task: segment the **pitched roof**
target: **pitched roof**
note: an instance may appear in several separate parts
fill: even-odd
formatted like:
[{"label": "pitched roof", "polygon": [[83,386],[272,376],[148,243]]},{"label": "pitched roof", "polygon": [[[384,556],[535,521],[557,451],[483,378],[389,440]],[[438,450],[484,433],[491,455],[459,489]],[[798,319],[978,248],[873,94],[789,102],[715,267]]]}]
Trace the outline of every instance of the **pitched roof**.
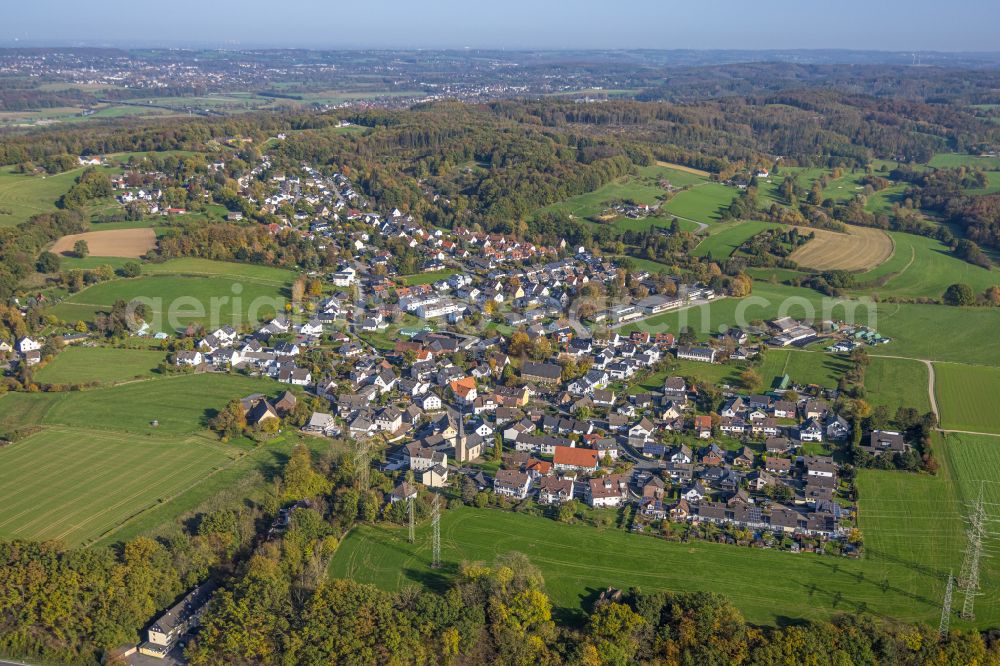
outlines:
[{"label": "pitched roof", "polygon": [[596,468],[598,464],[598,453],[594,450],[564,446],[556,446],[554,449],[554,455],[553,460],[556,465],[566,465],[584,468]]}]

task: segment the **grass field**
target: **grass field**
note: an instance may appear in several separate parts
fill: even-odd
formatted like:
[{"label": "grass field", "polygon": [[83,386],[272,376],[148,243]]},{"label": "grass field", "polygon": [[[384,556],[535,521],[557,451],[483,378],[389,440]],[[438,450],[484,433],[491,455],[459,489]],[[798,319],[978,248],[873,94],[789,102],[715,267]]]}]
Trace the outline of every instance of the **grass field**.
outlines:
[{"label": "grass field", "polygon": [[183,491],[197,482],[213,469],[227,462],[234,449],[203,439],[182,440],[153,437],[138,438],[122,433],[89,431],[78,428],[52,427],[0,450],[0,524],[0,535],[6,538],[24,538],[42,540],[60,540],[73,545],[103,534],[139,511]]},{"label": "grass field", "polygon": [[[10,393],[0,398],[0,427],[7,429],[29,426],[41,428],[36,434],[0,449],[0,536],[39,539],[61,539],[70,544],[87,543],[99,538],[111,538],[109,531],[141,514],[154,510],[163,520],[172,517],[179,506],[190,506],[189,492],[205,492],[204,482],[218,471],[231,481],[251,466],[230,467],[247,452],[242,446],[221,444],[204,430],[207,419],[230,400],[255,392],[277,394],[284,386],[268,380],[221,374],[175,376],[77,392],[59,393]],[[152,419],[159,419],[159,427],[150,426]]]},{"label": "grass field", "polygon": [[760,372],[765,388],[770,388],[787,373],[793,382],[807,385],[814,384],[827,388],[836,388],[841,377],[851,366],[851,362],[842,355],[785,349],[767,349]]},{"label": "grass field", "polygon": [[[997,438],[950,434],[943,438],[938,437],[935,450],[942,467],[936,476],[906,474],[884,471],[860,470],[857,481],[860,509],[860,525],[865,537],[866,549],[872,564],[887,567],[898,565],[910,570],[914,578],[923,578],[931,586],[923,592],[928,596],[941,597],[947,573],[959,574],[965,545],[963,517],[968,515],[969,504],[983,487],[992,525],[1000,518],[1000,442]],[[995,556],[982,559],[981,580],[984,594],[976,599],[977,626],[995,626],[1000,619],[1000,564]],[[998,544],[995,528],[990,528],[993,535],[984,546],[985,551],[995,551]],[[961,604],[961,594],[955,597]]]},{"label": "grass field", "polygon": [[895,246],[893,256],[876,268],[857,275],[857,281],[871,285],[857,291],[861,293],[915,297],[925,297],[940,298],[949,285],[960,282],[967,283],[980,293],[990,286],[1000,283],[1000,271],[982,268],[956,258],[948,248],[935,239],[898,232],[888,232]]},{"label": "grass field", "polygon": [[[863,561],[743,548],[697,541],[674,543],[615,530],[562,524],[547,519],[500,511],[458,508],[445,511],[441,520],[443,570],[430,570],[431,548],[428,525],[419,527],[415,544],[407,543],[406,528],[357,527],[345,538],[330,565],[331,577],[346,577],[392,590],[417,583],[441,586],[463,561],[492,561],[497,555],[512,551],[524,552],[541,570],[558,615],[569,620],[579,619],[600,591],[610,585],[624,590],[635,585],[645,590],[704,590],[722,593],[731,598],[751,622],[776,625],[790,618],[825,618],[839,612],[855,613],[862,608],[878,615],[909,621],[936,622],[943,585],[939,569],[928,570],[911,562],[886,559]],[[997,620],[996,608],[980,617],[985,626]]]},{"label": "grass field", "polygon": [[405,286],[410,286],[427,284],[431,284],[440,280],[446,279],[460,271],[453,269],[442,269],[444,270],[433,271],[403,276],[399,276],[399,278]]},{"label": "grass field", "polygon": [[721,212],[730,205],[739,192],[736,188],[710,182],[705,182],[677,194],[667,202],[664,208],[668,214],[675,215],[708,224],[721,220]]},{"label": "grass field", "polygon": [[893,339],[892,343],[870,349],[870,355],[894,355],[922,359],[980,364],[1000,365],[1000,345],[994,344],[996,331],[1000,329],[1000,310],[993,308],[964,308],[936,305],[904,304],[887,304],[878,305],[877,331]]},{"label": "grass field", "polygon": [[739,374],[745,369],[745,365],[736,363],[720,364],[710,364],[693,361],[677,360],[677,368],[672,370],[653,373],[629,387],[628,394],[636,394],[646,392],[662,392],[666,378],[672,376],[679,376],[718,385],[722,384],[739,385]]},{"label": "grass field", "polygon": [[871,355],[894,356],[965,363],[1000,365],[1000,345],[991,344],[996,330],[1000,330],[1000,310],[993,308],[960,308],[938,305],[881,303],[825,298],[813,290],[755,281],[752,296],[742,299],[724,298],[707,304],[664,313],[618,329],[624,334],[635,330],[676,333],[686,326],[690,326],[698,337],[703,340],[729,326],[746,324],[785,315],[798,318],[813,316],[818,321],[826,319],[852,321],[857,324],[869,325],[894,341],[868,350]]},{"label": "grass field", "polygon": [[94,381],[105,383],[112,383],[128,380],[138,376],[150,376],[155,368],[165,359],[165,353],[158,351],[70,346],[61,352],[43,368],[35,373],[35,378],[38,382],[59,384],[88,383]]},{"label": "grass field", "polygon": [[709,227],[709,235],[701,241],[694,251],[695,256],[706,256],[710,254],[714,259],[723,260],[728,257],[747,240],[766,229],[780,227],[778,224],[761,221],[738,221],[733,223],[723,223]]},{"label": "grass field", "polygon": [[221,277],[251,281],[278,286],[287,286],[295,279],[295,273],[285,269],[267,266],[219,261],[197,258],[178,258],[159,263],[152,263],[143,265],[143,273],[147,275],[176,275],[210,277]]},{"label": "grass field", "polygon": [[[996,433],[1000,434],[1000,368],[988,366],[974,366],[945,363],[935,363],[935,394],[940,411],[941,424],[943,428],[976,432]],[[1000,439],[996,443],[1000,448]]]},{"label": "grass field", "polygon": [[887,406],[891,418],[899,407],[914,407],[921,415],[930,411],[928,391],[928,371],[926,365],[919,361],[871,356],[869,365],[865,374],[866,401],[873,406],[882,405]]},{"label": "grass field", "polygon": [[799,230],[814,234],[814,238],[795,250],[789,258],[802,266],[818,270],[845,270],[850,271],[869,270],[887,261],[893,253],[893,241],[882,231],[877,229],[850,226],[846,233],[842,233],[819,229]]},{"label": "grass field", "polygon": [[131,301],[138,298],[149,305],[151,313],[149,322],[153,330],[171,332],[193,322],[201,323],[212,328],[227,324],[236,326],[268,319],[283,308],[288,296],[284,287],[278,282],[261,280],[244,276],[240,277],[177,275],[169,275],[147,270],[143,277],[99,283],[75,294],[51,308],[51,313],[62,320],[71,322],[79,320],[92,321],[98,312],[108,310],[118,300]]},{"label": "grass field", "polygon": [[[288,387],[273,381],[228,374],[204,374],[200,375],[178,375],[84,391],[59,393],[11,393],[0,398],[0,426],[11,428],[25,426],[60,426],[125,432],[145,436],[169,435],[184,436],[201,432],[211,416],[231,399],[257,392],[275,393]],[[157,428],[150,425],[152,420],[159,420]]]},{"label": "grass field", "polygon": [[47,177],[17,174],[12,167],[0,168],[0,227],[14,226],[26,220],[33,215],[56,210],[56,201],[72,187],[77,176],[81,174],[83,169],[75,169],[53,176]]}]

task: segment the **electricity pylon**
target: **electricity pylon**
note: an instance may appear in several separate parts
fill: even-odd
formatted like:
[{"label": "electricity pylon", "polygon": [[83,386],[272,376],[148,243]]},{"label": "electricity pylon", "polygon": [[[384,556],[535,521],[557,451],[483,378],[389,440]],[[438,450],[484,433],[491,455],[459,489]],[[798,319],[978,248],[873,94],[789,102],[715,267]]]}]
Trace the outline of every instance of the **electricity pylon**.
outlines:
[{"label": "electricity pylon", "polygon": [[984,484],[981,484],[979,495],[969,517],[969,526],[967,530],[967,545],[959,580],[959,588],[964,594],[962,610],[960,616],[964,619],[971,620],[975,618],[974,605],[975,597],[981,594],[981,589],[979,579],[980,562],[982,554],[982,544],[986,528],[986,514],[984,498]]}]

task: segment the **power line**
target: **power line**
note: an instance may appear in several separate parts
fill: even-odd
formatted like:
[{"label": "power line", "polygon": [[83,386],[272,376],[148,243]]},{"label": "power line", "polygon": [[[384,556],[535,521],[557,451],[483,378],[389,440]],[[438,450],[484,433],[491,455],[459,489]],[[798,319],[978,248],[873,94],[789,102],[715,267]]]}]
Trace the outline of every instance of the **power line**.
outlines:
[{"label": "power line", "polygon": [[371,442],[365,438],[357,441],[357,446],[354,453],[354,460],[358,483],[362,492],[366,492],[369,488],[371,457]]},{"label": "power line", "polygon": [[982,543],[986,533],[986,511],[984,501],[984,484],[981,484],[979,496],[970,514],[967,532],[967,545],[959,580],[959,587],[964,596],[962,609],[960,616],[964,619],[971,620],[975,619],[974,605],[975,597],[981,594],[981,588],[979,578],[980,561],[982,554]]},{"label": "power line", "polygon": [[412,496],[408,500],[408,521],[409,523],[408,542],[412,544],[415,540],[415,530],[414,507],[414,500]]},{"label": "power line", "polygon": [[440,518],[439,495],[435,494],[432,506],[432,559],[431,568],[439,568],[441,565],[440,528]]},{"label": "power line", "polygon": [[953,583],[954,579],[950,570],[948,577],[944,598],[940,623],[939,628],[939,634],[942,639],[946,638],[949,632],[952,609]]}]

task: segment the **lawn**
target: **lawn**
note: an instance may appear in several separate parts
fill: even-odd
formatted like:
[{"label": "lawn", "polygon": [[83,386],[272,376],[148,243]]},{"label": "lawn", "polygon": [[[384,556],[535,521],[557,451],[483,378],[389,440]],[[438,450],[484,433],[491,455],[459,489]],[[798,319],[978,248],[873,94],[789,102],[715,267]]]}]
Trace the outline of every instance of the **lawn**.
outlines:
[{"label": "lawn", "polygon": [[733,223],[724,223],[710,227],[709,234],[694,250],[695,256],[706,256],[710,254],[715,260],[723,260],[728,257],[747,240],[766,229],[780,227],[781,225],[769,222],[759,221],[738,221]]},{"label": "lawn", "polygon": [[827,388],[836,388],[840,379],[851,366],[850,361],[843,355],[787,349],[767,349],[760,373],[765,387],[774,387],[783,375],[788,374],[793,382],[807,385],[814,384]]},{"label": "lawn", "polygon": [[139,376],[148,377],[165,358],[165,353],[158,351],[70,346],[61,352],[43,368],[35,373],[35,379],[41,383],[64,384],[83,384],[91,382],[112,383],[132,379]]},{"label": "lawn", "polygon": [[0,227],[7,227],[16,225],[39,213],[52,212],[56,210],[56,201],[72,187],[77,176],[81,174],[83,169],[75,169],[52,176],[40,176],[17,174],[12,167],[0,168]]},{"label": "lawn", "polygon": [[269,319],[283,309],[288,297],[285,287],[280,282],[249,277],[207,276],[152,274],[133,279],[119,279],[97,284],[75,294],[51,308],[51,313],[61,320],[72,322],[79,320],[92,321],[99,311],[108,311],[117,300],[145,302],[150,310],[149,323],[153,331],[172,332],[193,323],[200,323],[209,328],[230,324],[236,327]]},{"label": "lawn", "polygon": [[[940,612],[941,572],[901,559],[880,558],[869,561],[753,549],[703,542],[674,543],[617,530],[562,524],[548,519],[488,509],[482,510],[461,507],[445,511],[441,520],[442,570],[430,570],[431,548],[428,525],[419,526],[415,545],[407,543],[406,528],[357,527],[345,539],[330,564],[330,576],[346,577],[392,590],[419,583],[441,587],[464,561],[492,561],[498,555],[514,550],[526,554],[541,570],[558,616],[579,620],[600,591],[611,585],[624,590],[637,585],[645,591],[712,591],[728,595],[751,622],[772,625],[799,618],[827,618],[839,612],[855,613],[863,609],[878,615],[906,621],[935,622]],[[998,620],[997,612],[984,612],[980,622],[986,626]]]},{"label": "lawn", "polygon": [[[906,587],[915,594],[940,600],[948,572],[959,575],[965,545],[963,517],[968,514],[969,502],[975,498],[981,485],[985,489],[988,513],[993,522],[1000,518],[1000,439],[951,434],[943,439],[936,438],[935,450],[942,467],[936,476],[910,474],[888,471],[860,470],[857,481],[860,507],[860,526],[864,535],[869,564],[891,570],[901,566],[908,571],[911,580]],[[996,626],[1000,619],[1000,565],[995,557],[982,559],[981,578],[984,594],[976,599],[977,626]],[[985,546],[985,551],[995,550],[998,541],[994,535]],[[954,605],[959,607],[963,597],[956,591]],[[922,579],[928,587],[922,590],[913,583]],[[952,620],[954,626],[957,620],[957,614]]]},{"label": "lawn", "polygon": [[871,285],[856,291],[872,295],[940,298],[949,285],[956,283],[968,283],[979,294],[989,287],[1000,283],[1000,271],[983,268],[956,258],[945,245],[934,239],[900,232],[888,232],[895,246],[893,254],[887,261],[872,270],[858,274],[856,278],[859,283],[866,283]]},{"label": "lawn", "polygon": [[403,276],[399,276],[399,278],[405,286],[413,286],[418,285],[431,284],[440,280],[444,280],[460,272],[454,269],[443,269],[436,271],[432,271]]},{"label": "lawn", "polygon": [[[1000,368],[988,366],[976,366],[948,363],[935,363],[935,395],[939,407],[942,428],[1000,434]],[[1000,447],[1000,438],[995,444]]]},{"label": "lawn", "polygon": [[704,223],[712,223],[721,220],[721,212],[729,206],[740,190],[717,183],[706,182],[676,194],[664,207],[668,214],[674,215]]},{"label": "lawn", "polygon": [[179,440],[175,438],[147,437],[139,438],[119,432],[99,432],[67,427],[52,427],[0,450],[0,537],[42,540],[60,540],[70,545],[77,545],[102,535],[137,513],[182,492],[196,484],[212,471],[230,460],[236,449],[205,440]]},{"label": "lawn", "polygon": [[648,392],[662,392],[666,377],[679,376],[718,385],[722,384],[739,385],[739,375],[747,366],[741,363],[713,364],[684,360],[676,360],[677,367],[671,370],[653,373],[633,384],[629,388],[628,393],[633,394]]}]

